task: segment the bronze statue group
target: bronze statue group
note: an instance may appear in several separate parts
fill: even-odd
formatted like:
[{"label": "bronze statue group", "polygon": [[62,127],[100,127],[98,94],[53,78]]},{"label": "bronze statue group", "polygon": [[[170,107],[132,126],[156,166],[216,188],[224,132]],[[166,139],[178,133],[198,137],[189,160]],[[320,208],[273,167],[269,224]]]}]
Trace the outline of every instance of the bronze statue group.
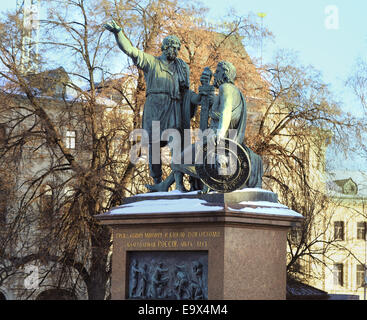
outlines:
[{"label": "bronze statue group", "polygon": [[[114,34],[119,48],[133,60],[134,64],[144,72],[146,87],[146,98],[143,114],[142,128],[148,133],[149,141],[149,168],[154,184],[146,187],[151,191],[167,191],[175,181],[175,189],[184,192],[183,174],[189,174],[191,190],[199,190],[204,193],[214,190],[221,192],[228,192],[244,188],[261,188],[263,171],[262,159],[244,144],[247,116],[246,102],[242,93],[235,84],[236,68],[229,61],[220,61],[217,65],[212,86],[210,83],[212,75],[209,69],[205,68],[200,79],[202,84],[198,94],[189,89],[190,83],[189,79],[190,71],[188,65],[181,59],[177,57],[181,45],[179,39],[175,36],[167,36],[163,41],[161,48],[162,52],[161,56],[156,57],[133,47],[116,22],[112,21],[103,26]],[[180,161],[171,161],[172,173],[162,182],[162,166],[160,161],[155,161],[154,150],[159,149],[169,143],[178,143],[182,151]],[[184,130],[190,129],[190,121],[193,116],[198,105],[201,105],[200,129],[209,133],[200,143],[198,153],[198,145],[184,145]],[[168,129],[177,129],[181,134],[181,141],[161,141],[161,134]],[[188,151],[192,154],[193,163],[185,164],[181,160]],[[220,174],[220,170],[229,167],[230,163],[235,165],[235,170],[229,174]],[[208,157],[211,152],[207,147],[212,146],[222,146],[222,152],[213,152],[213,157]],[[152,124],[159,123],[159,135],[152,135]],[[199,152],[204,153],[204,163],[195,163]],[[229,146],[231,143],[237,148],[234,153]],[[214,88],[219,92],[216,96]],[[214,160],[209,162],[209,158]]]}]

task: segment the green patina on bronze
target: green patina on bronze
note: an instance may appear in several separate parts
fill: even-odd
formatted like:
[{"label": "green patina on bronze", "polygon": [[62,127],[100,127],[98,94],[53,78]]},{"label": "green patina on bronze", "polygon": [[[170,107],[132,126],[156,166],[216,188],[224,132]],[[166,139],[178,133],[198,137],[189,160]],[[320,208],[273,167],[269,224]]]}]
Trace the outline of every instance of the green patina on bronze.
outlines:
[{"label": "green patina on bronze", "polygon": [[[194,93],[189,90],[189,67],[183,60],[176,57],[180,48],[180,40],[175,36],[169,36],[164,39],[162,45],[162,55],[158,57],[153,56],[138,49],[133,46],[123,33],[121,28],[117,25],[115,21],[111,21],[103,26],[114,34],[119,48],[134,61],[134,64],[144,72],[146,84],[146,99],[143,114],[142,128],[146,130],[149,136],[150,144],[155,143],[160,143],[161,133],[167,129],[178,129],[183,137],[183,129],[190,129],[191,108],[199,103],[199,97]],[[150,168],[150,173],[156,184],[161,181],[162,170],[160,164],[152,164],[152,157],[150,152],[149,162]],[[152,137],[152,125],[153,121],[159,121],[160,126],[159,135]],[[176,189],[184,190],[181,173],[177,173],[175,178],[176,182]]]},{"label": "green patina on bronze", "polygon": [[[144,107],[142,128],[146,130],[149,136],[151,150],[151,143],[160,143],[161,133],[167,129],[178,129],[183,137],[183,129],[190,129],[190,119],[193,115],[194,106],[203,103],[202,109],[200,129],[204,130],[209,120],[211,128],[215,134],[207,139],[212,139],[215,143],[228,137],[229,129],[236,129],[236,135],[230,138],[241,147],[248,156],[243,158],[248,160],[249,175],[243,181],[242,187],[257,187],[261,188],[263,171],[262,159],[244,144],[247,116],[246,102],[244,96],[234,83],[236,76],[236,69],[230,62],[224,61],[219,62],[214,77],[214,83],[210,86],[211,72],[209,68],[205,68],[201,78],[202,85],[199,89],[199,95],[189,90],[189,67],[185,62],[177,57],[180,46],[180,40],[175,36],[169,36],[164,39],[162,45],[162,55],[158,57],[153,56],[138,49],[131,45],[130,41],[126,38],[121,29],[115,22],[111,21],[103,26],[114,34],[119,48],[132,59],[137,67],[143,70],[146,83],[146,99]],[[185,191],[182,180],[183,173],[189,174],[192,178],[201,178],[195,170],[195,164],[189,165],[171,163],[173,172],[165,181],[161,181],[161,164],[152,164],[152,156],[150,151],[149,161],[150,173],[154,180],[155,184],[146,186],[151,191],[167,191],[174,181],[178,190]],[[152,137],[152,121],[159,121],[160,125],[159,137]],[[226,159],[218,155],[217,160],[218,167],[225,165]],[[227,185],[223,185],[223,192],[234,191],[228,189],[229,179]],[[215,96],[213,87],[218,88],[219,94]],[[215,190],[222,191],[220,185]],[[205,191],[209,191],[210,186],[206,186]],[[185,150],[194,149],[191,145]],[[184,151],[181,157],[184,158]]]}]

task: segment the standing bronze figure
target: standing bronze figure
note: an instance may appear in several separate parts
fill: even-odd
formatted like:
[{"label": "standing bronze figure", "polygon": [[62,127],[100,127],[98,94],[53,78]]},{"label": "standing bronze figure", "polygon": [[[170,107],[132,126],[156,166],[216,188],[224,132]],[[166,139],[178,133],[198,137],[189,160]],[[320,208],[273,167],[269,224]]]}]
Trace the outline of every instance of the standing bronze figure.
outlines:
[{"label": "standing bronze figure", "polygon": [[[144,52],[134,47],[124,34],[116,22],[112,21],[104,25],[105,28],[114,34],[119,48],[127,55],[132,58],[134,64],[144,72],[146,84],[146,99],[143,114],[142,128],[147,131],[149,138],[149,163],[150,173],[156,185],[162,181],[162,171],[160,157],[160,152],[157,154],[153,154],[153,149],[159,149],[168,143],[161,140],[161,134],[167,129],[175,129],[179,131],[183,140],[183,129],[190,129],[190,115],[192,106],[199,103],[200,97],[189,90],[189,67],[183,60],[177,57],[181,45],[180,41],[177,37],[172,35],[164,38],[161,48],[162,52],[162,56],[156,57]],[[180,172],[174,172],[174,178],[177,190],[185,191],[182,180],[184,175]],[[152,124],[159,124],[159,136],[153,137],[152,132]]]}]

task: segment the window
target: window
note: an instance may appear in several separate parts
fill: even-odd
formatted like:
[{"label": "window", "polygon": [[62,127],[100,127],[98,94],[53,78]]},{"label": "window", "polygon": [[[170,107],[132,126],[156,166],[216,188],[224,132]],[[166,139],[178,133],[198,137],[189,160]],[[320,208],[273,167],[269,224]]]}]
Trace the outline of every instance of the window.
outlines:
[{"label": "window", "polygon": [[303,270],[302,269],[300,261],[297,260],[294,264],[293,262],[293,264],[290,269],[291,269],[290,271],[292,272],[299,273]]},{"label": "window", "polygon": [[0,125],[0,147],[1,147],[5,144],[6,138],[6,129],[4,125]]},{"label": "window", "polygon": [[302,229],[298,227],[295,227],[291,229],[290,237],[292,242],[296,244],[299,244],[301,242],[302,236]]},{"label": "window", "polygon": [[344,240],[344,221],[335,221],[334,224],[334,236],[335,240]]},{"label": "window", "polygon": [[67,185],[64,189],[64,195],[67,197],[69,197],[73,196],[74,192],[75,192],[73,188],[74,187],[68,186]]},{"label": "window", "polygon": [[66,131],[66,139],[65,143],[67,148],[71,149],[75,149],[76,133],[75,131],[68,131],[70,130]]},{"label": "window", "polygon": [[357,225],[357,239],[361,239],[364,240],[366,235],[366,222],[358,222]]},{"label": "window", "polygon": [[8,191],[1,182],[1,179],[0,182],[0,225],[5,224],[6,222],[7,209],[8,201]]},{"label": "window", "polygon": [[364,284],[365,270],[364,265],[360,264],[356,266],[356,282],[357,288],[362,287]]},{"label": "window", "polygon": [[343,286],[343,264],[337,263],[339,264],[334,264],[333,269],[333,282],[335,286]]},{"label": "window", "polygon": [[72,207],[73,197],[75,193],[75,192],[74,188],[70,186],[66,186],[63,191],[63,193],[61,196],[61,205],[59,209],[58,210],[59,215],[61,216],[67,214],[71,207]]},{"label": "window", "polygon": [[2,227],[4,226],[6,222],[7,210],[10,192],[10,190],[8,185],[1,177],[0,179],[0,227]]},{"label": "window", "polygon": [[40,210],[43,218],[48,218],[52,217],[53,213],[53,193],[52,189],[50,185],[46,185],[41,188],[40,202]]}]

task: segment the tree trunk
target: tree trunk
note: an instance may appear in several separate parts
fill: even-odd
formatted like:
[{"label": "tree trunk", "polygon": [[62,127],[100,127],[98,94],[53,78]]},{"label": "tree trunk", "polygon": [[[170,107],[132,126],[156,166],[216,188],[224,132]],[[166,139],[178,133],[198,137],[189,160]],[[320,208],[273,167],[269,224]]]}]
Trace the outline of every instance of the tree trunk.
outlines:
[{"label": "tree trunk", "polygon": [[90,275],[88,280],[86,284],[87,285],[88,297],[89,300],[104,300],[106,296],[107,284],[109,277],[109,273],[107,265],[108,255],[110,248],[110,244],[111,234],[108,228],[104,226],[96,226],[97,229],[92,236],[92,251],[91,264]]}]

